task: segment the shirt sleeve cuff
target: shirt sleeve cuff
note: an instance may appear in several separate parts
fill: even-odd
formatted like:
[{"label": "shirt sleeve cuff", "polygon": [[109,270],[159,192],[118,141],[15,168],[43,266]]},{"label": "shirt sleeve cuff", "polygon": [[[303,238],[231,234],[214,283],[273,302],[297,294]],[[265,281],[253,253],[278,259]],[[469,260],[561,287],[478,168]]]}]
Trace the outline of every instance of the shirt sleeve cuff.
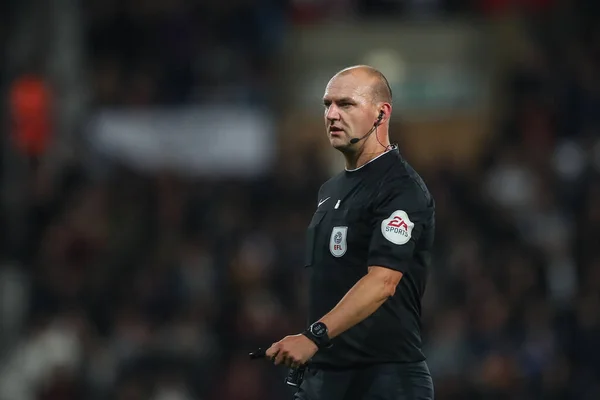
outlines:
[{"label": "shirt sleeve cuff", "polygon": [[379,257],[373,257],[369,258],[368,262],[368,266],[378,266],[387,268],[398,271],[404,273],[408,272],[409,268],[409,260],[402,260],[394,259],[387,257]]}]

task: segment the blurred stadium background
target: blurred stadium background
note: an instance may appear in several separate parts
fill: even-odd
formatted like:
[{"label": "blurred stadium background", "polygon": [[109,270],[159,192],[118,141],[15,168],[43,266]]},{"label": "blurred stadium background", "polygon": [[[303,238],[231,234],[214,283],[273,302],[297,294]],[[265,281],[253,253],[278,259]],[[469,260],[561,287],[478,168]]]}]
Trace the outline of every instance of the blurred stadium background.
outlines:
[{"label": "blurred stadium background", "polygon": [[438,399],[574,399],[600,399],[600,2],[592,0],[6,0],[0,3],[1,176],[0,285],[0,400],[276,400],[292,398],[283,381],[285,370],[247,359],[248,351],[304,329],[305,317],[304,280],[301,264],[305,227],[315,207],[318,186],[343,166],[341,157],[329,148],[322,126],[321,96],[328,77],[344,66],[365,63],[379,68],[389,77],[396,97],[391,133],[406,158],[421,172],[437,201],[436,255],[424,307],[425,345]]}]

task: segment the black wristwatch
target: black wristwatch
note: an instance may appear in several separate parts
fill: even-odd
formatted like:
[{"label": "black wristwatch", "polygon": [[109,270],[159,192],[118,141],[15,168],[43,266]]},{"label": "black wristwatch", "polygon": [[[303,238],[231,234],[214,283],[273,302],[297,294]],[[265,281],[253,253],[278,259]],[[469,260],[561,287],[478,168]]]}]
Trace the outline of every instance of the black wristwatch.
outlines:
[{"label": "black wristwatch", "polygon": [[326,325],[322,322],[315,322],[302,334],[304,335],[316,344],[319,349],[332,347],[332,344],[328,335],[328,329]]}]

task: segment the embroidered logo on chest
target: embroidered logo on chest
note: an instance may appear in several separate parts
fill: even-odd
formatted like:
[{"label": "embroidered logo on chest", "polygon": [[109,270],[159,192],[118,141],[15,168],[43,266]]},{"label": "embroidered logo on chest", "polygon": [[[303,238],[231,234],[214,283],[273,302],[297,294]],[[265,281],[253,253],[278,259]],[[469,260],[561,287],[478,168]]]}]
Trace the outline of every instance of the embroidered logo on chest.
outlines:
[{"label": "embroidered logo on chest", "polygon": [[329,246],[331,254],[335,257],[341,257],[346,253],[347,249],[347,233],[348,227],[343,226],[339,226],[333,228],[331,233]]}]

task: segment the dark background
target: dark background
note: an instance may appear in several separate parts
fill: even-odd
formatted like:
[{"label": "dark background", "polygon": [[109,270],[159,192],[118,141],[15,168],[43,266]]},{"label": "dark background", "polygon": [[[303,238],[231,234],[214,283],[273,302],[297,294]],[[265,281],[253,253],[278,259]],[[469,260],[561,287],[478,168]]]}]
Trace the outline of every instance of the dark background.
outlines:
[{"label": "dark background", "polygon": [[[391,132],[406,158],[419,169],[437,201],[437,231],[435,255],[423,316],[425,349],[435,381],[437,399],[599,399],[600,391],[600,13],[597,1],[506,0],[320,1],[63,0],[50,2],[32,0],[3,2],[0,11],[0,73],[2,94],[2,197],[0,257],[0,400],[142,399],[163,400],[270,400],[292,398],[283,381],[284,370],[246,359],[248,351],[302,330],[305,322],[304,282],[301,264],[305,228],[316,205],[317,188],[341,165],[339,156],[329,149],[320,122],[320,86],[315,92],[315,110],[290,99],[287,84],[312,74],[292,72],[282,60],[300,49],[289,45],[288,37],[337,23],[349,26],[360,37],[362,24],[382,20],[394,30],[414,21],[420,34],[451,21],[472,26],[505,46],[487,45],[484,52],[491,65],[488,108],[471,111],[478,123],[467,123],[451,111],[437,126],[435,107],[419,120],[416,112],[397,107]],[[90,118],[105,110],[134,112],[208,107],[215,104],[227,111],[232,107],[258,107],[272,117],[274,154],[268,170],[253,175],[185,174],[174,168],[138,168],[131,160],[99,151],[87,138]],[[453,147],[436,148],[440,137]]]}]

